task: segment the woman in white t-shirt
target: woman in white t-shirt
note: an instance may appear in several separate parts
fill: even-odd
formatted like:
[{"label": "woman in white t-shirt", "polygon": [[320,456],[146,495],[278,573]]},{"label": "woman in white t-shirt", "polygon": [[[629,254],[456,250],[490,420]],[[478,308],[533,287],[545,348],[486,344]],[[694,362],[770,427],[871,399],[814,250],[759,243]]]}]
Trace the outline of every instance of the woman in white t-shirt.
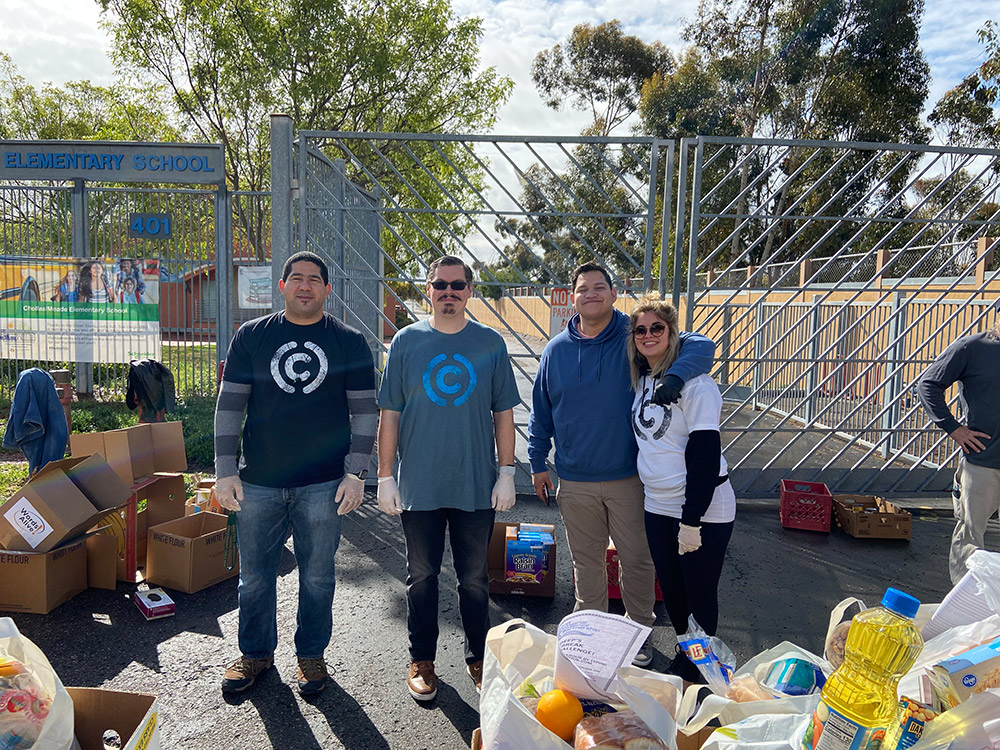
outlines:
[{"label": "woman in white t-shirt", "polygon": [[[666,610],[677,635],[687,632],[690,614],[707,634],[716,635],[719,620],[718,589],[725,553],[733,531],[735,515],[735,497],[721,450],[720,421],[722,398],[718,386],[709,375],[700,375],[684,383],[677,404],[658,405],[651,400],[655,388],[675,359],[679,348],[677,314],[673,307],[654,294],[641,299],[632,311],[628,352],[632,382],[636,394],[632,408],[632,423],[638,445],[638,472],[645,488],[645,528]],[[679,651],[669,671],[690,682],[704,682],[697,668]]]}]

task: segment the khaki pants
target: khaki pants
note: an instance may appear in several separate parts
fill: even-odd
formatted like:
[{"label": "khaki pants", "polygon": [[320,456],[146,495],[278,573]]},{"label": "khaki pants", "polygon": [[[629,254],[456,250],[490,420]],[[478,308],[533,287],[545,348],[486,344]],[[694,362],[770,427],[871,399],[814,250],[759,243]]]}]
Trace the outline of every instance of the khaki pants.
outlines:
[{"label": "khaki pants", "polygon": [[646,537],[644,519],[644,491],[640,478],[636,475],[627,479],[605,482],[577,482],[560,479],[556,497],[566,529],[568,543],[574,566],[576,604],[574,610],[591,609],[606,612],[608,607],[606,552],[609,535],[615,543],[619,558],[622,597],[627,617],[643,625],[652,626],[654,622],[653,608],[655,600],[654,585],[655,575]]},{"label": "khaki pants", "polygon": [[949,571],[952,583],[956,584],[967,572],[966,562],[975,550],[984,548],[984,536],[988,521],[1000,510],[1000,470],[971,464],[962,459],[956,474],[956,482],[960,488],[960,494],[953,501],[956,524],[953,534],[949,557]]}]

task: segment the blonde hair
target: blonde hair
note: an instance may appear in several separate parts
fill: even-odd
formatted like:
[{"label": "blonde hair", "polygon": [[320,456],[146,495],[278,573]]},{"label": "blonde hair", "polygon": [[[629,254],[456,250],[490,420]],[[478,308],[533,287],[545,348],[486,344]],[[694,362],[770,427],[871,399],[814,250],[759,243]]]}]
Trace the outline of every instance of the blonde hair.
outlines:
[{"label": "blonde hair", "polygon": [[[658,293],[652,292],[639,299],[630,314],[630,329],[627,345],[631,381],[633,389],[638,388],[642,374],[647,373],[653,377],[659,377],[669,369],[676,359],[680,345],[677,312],[673,306],[660,298]],[[644,355],[638,352],[632,332],[640,315],[651,311],[667,325],[668,344],[665,354],[655,366],[651,366]]]}]

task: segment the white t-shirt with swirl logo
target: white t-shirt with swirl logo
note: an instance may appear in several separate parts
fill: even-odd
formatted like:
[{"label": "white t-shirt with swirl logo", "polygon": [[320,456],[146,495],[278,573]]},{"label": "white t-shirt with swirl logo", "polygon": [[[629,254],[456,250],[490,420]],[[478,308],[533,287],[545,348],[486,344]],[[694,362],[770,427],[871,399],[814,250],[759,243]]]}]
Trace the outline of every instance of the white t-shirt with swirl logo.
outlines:
[{"label": "white t-shirt with swirl logo", "polygon": [[[632,409],[632,423],[638,445],[638,472],[645,488],[645,508],[648,512],[680,519],[685,498],[686,474],[685,451],[690,433],[701,430],[719,430],[722,402],[721,394],[715,381],[709,375],[701,375],[686,381],[679,402],[666,407],[650,403],[652,392],[658,380],[644,375],[636,391]],[[733,521],[735,517],[735,494],[729,481],[716,488],[712,502],[702,518],[702,522],[719,523]],[[724,456],[720,460],[719,476],[726,476],[728,469]]]}]

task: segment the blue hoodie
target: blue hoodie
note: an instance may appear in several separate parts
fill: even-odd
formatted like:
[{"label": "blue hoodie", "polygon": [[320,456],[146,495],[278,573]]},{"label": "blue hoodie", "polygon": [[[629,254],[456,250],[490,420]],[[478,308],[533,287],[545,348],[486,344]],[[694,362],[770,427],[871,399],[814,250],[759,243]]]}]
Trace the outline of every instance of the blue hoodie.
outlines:
[{"label": "blue hoodie", "polygon": [[[626,348],[630,327],[630,317],[615,309],[612,320],[598,336],[586,339],[579,333],[579,315],[574,315],[564,331],[551,340],[543,351],[533,388],[532,407],[529,423],[528,453],[532,474],[547,471],[546,459],[555,438],[555,470],[561,479],[589,482],[610,481],[627,478],[637,473],[637,448],[630,420],[633,397]],[[680,332],[682,346],[677,359],[667,373],[686,381],[711,369],[715,344],[704,335]]]}]

